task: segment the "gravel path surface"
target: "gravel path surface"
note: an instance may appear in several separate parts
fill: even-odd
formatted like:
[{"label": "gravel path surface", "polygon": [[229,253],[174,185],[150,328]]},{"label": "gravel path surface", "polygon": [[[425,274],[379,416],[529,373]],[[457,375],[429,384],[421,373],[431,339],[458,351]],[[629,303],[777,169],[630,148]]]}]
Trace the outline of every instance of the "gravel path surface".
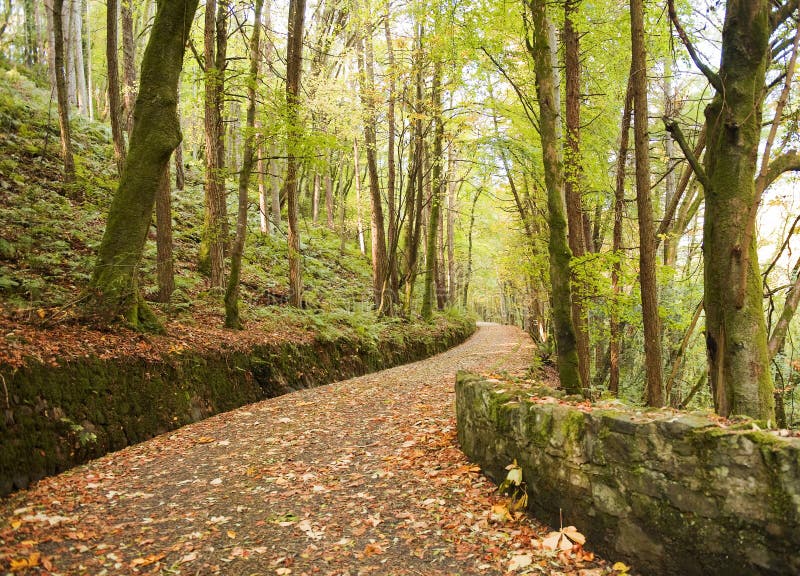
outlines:
[{"label": "gravel path surface", "polygon": [[[213,417],[102,458],[0,501],[0,567],[31,573],[70,574],[297,575],[505,574],[513,557],[536,548],[535,540],[548,530],[529,519],[496,523],[491,520],[492,505],[498,502],[494,486],[457,450],[452,389],[456,370],[524,372],[534,352],[530,338],[517,328],[488,324],[463,345],[427,360],[276,398]],[[539,549],[529,570],[536,573],[606,574],[603,562],[575,563]]]}]

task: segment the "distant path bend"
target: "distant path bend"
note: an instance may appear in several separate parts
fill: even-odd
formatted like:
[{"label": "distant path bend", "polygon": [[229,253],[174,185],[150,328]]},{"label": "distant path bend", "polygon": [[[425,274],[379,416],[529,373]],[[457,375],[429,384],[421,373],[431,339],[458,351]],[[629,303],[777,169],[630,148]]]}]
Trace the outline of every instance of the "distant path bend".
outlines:
[{"label": "distant path bend", "polygon": [[[488,521],[494,489],[464,458],[456,446],[453,399],[454,377],[456,370],[523,372],[532,362],[533,344],[525,333],[514,327],[484,324],[468,342],[430,359],[245,406],[122,450],[43,482],[0,503],[0,567],[36,552],[60,574],[328,574],[332,575],[503,574],[520,533],[519,525],[497,526]],[[521,533],[529,545],[531,534]]]}]

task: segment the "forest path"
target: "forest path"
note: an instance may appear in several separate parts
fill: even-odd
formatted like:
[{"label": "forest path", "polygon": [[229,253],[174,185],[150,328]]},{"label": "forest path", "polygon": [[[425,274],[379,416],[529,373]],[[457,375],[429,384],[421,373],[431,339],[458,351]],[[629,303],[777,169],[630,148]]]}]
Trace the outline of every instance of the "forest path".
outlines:
[{"label": "forest path", "polygon": [[[514,556],[531,552],[531,538],[540,538],[547,529],[526,518],[497,524],[488,521],[492,505],[498,501],[494,487],[462,454],[456,444],[453,389],[455,370],[523,372],[531,361],[533,344],[523,331],[509,326],[483,325],[466,343],[429,359],[360,377],[271,399],[219,415],[115,453],[39,483],[0,502],[0,566],[9,568],[12,561],[34,564],[52,574],[198,574],[255,575],[284,574],[375,575],[504,574]],[[560,566],[553,554],[534,550],[534,563],[547,573],[604,574],[598,563]]]}]

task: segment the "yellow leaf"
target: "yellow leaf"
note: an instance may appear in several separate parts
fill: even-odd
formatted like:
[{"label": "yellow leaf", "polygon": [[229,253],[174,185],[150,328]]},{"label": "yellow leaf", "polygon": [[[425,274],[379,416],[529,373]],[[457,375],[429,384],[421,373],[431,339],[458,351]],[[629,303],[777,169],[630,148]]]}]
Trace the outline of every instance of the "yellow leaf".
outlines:
[{"label": "yellow leaf", "polygon": [[206,436],[201,436],[201,437],[197,439],[197,443],[202,444],[208,444],[214,442],[215,440],[214,438]]},{"label": "yellow leaf", "polygon": [[12,559],[10,563],[10,571],[15,572],[20,571],[28,568],[29,566],[27,558],[23,558],[21,559]]},{"label": "yellow leaf", "polygon": [[46,313],[44,309],[40,308],[37,311],[37,315],[41,318],[39,319],[44,319],[46,315]]},{"label": "yellow leaf", "polygon": [[227,536],[232,539],[234,539],[236,536],[236,532],[231,530],[228,530],[227,532]]},{"label": "yellow leaf", "polygon": [[493,504],[490,516],[490,520],[494,522],[501,523],[506,521],[512,519],[508,508],[505,504],[501,503]]},{"label": "yellow leaf", "polygon": [[20,520],[16,519],[11,521],[10,524],[12,528],[12,529],[16,530],[17,529],[21,526],[22,522]]},{"label": "yellow leaf", "polygon": [[625,574],[631,569],[627,565],[622,562],[617,562],[612,566],[612,570]]}]

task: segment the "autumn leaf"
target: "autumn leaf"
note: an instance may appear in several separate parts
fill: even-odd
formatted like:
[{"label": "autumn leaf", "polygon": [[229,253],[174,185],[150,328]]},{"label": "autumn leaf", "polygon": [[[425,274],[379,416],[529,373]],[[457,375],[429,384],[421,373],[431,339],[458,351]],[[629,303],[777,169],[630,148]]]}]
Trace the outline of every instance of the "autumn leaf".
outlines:
[{"label": "autumn leaf", "polygon": [[163,559],[167,555],[164,553],[159,554],[153,554],[143,558],[138,558],[134,559],[131,563],[131,568],[142,567],[150,565],[155,563]]},{"label": "autumn leaf", "polygon": [[38,566],[40,563],[41,554],[38,552],[32,552],[27,558],[23,558],[14,560],[12,559],[10,563],[10,570],[13,572],[18,572],[30,568]]},{"label": "autumn leaf", "polygon": [[532,556],[529,554],[514,555],[508,565],[508,571],[514,571],[522,569],[527,567],[531,565],[533,560]]},{"label": "autumn leaf", "polygon": [[622,562],[617,562],[612,566],[612,570],[613,570],[622,574],[627,574],[630,569],[631,568]]}]

